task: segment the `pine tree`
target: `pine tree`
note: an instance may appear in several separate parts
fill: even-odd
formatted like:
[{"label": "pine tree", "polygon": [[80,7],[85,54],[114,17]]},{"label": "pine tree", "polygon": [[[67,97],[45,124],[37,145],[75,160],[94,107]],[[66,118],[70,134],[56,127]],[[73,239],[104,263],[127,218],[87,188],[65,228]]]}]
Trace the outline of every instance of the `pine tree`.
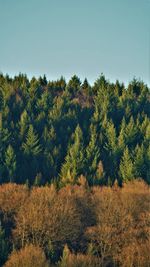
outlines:
[{"label": "pine tree", "polygon": [[118,145],[120,150],[123,151],[125,147],[125,136],[126,122],[124,116],[121,123],[121,125],[120,130],[118,138]]},{"label": "pine tree", "polygon": [[125,135],[126,145],[127,143],[128,147],[135,146],[137,141],[138,133],[139,135],[138,130],[136,124],[134,121],[133,116],[131,116],[130,120],[125,129]]},{"label": "pine tree", "polygon": [[91,92],[91,88],[89,84],[87,79],[85,78],[82,84],[81,89],[82,87],[82,91],[85,95],[89,95],[93,92]]},{"label": "pine tree", "polygon": [[98,145],[97,138],[96,127],[92,125],[91,126],[91,134],[89,143],[86,149],[86,176],[88,180],[89,184],[94,184],[96,176],[96,172],[98,167],[98,163],[100,158],[100,153]]},{"label": "pine tree", "polygon": [[21,140],[23,138],[25,133],[26,133],[28,126],[29,121],[28,120],[28,115],[26,110],[25,109],[21,115],[19,124],[20,128],[20,134]]},{"label": "pine tree", "polygon": [[28,130],[25,142],[22,145],[23,154],[21,156],[22,161],[21,162],[21,167],[20,171],[23,172],[22,176],[24,181],[29,180],[29,185],[31,185],[35,182],[35,178],[37,174],[41,172],[42,164],[41,157],[41,153],[42,149],[40,143],[39,145],[39,140],[38,136],[35,132],[32,125],[30,125]]},{"label": "pine tree", "polygon": [[150,184],[150,143],[149,145],[146,152],[146,179],[145,179],[148,184]]},{"label": "pine tree", "polygon": [[147,144],[149,144],[150,142],[150,120],[149,123],[147,127],[146,128],[145,138],[144,139]]},{"label": "pine tree", "polygon": [[44,178],[50,179],[56,177],[57,175],[58,162],[61,156],[60,149],[61,151],[60,146],[57,146],[56,143],[56,132],[53,126],[49,129],[46,127],[45,127],[42,135],[43,147],[43,164],[42,162],[43,170],[43,174]]},{"label": "pine tree", "polygon": [[106,159],[105,161],[107,165],[107,176],[110,176],[110,179],[112,179],[112,183],[119,177],[117,177],[118,175],[119,153],[117,142],[116,130],[114,125],[111,121],[107,123],[106,130],[106,138],[105,151]]},{"label": "pine tree", "polygon": [[74,143],[69,147],[67,155],[65,159],[65,162],[62,167],[61,172],[61,182],[64,183],[75,183],[75,182],[79,176],[83,173],[84,161],[83,142],[82,130],[81,129],[78,124],[78,126],[76,128],[74,136]]},{"label": "pine tree", "polygon": [[123,154],[120,164],[120,174],[121,180],[122,182],[126,182],[132,180],[134,177],[134,167],[129,151],[128,147],[126,147]]},{"label": "pine tree", "polygon": [[67,91],[71,93],[73,95],[79,91],[80,90],[81,82],[79,78],[79,76],[78,78],[75,74],[73,77],[71,77],[70,81],[68,83],[67,88],[66,86]]},{"label": "pine tree", "polygon": [[41,147],[39,143],[38,135],[34,132],[33,126],[30,124],[26,138],[25,144],[24,142],[22,146],[22,147],[24,151],[25,154],[27,155],[31,155],[35,156],[39,155],[41,151]]},{"label": "pine tree", "polygon": [[15,175],[16,169],[16,156],[13,149],[11,145],[9,145],[5,153],[5,162],[4,164],[6,168],[8,173],[9,179],[10,182],[14,182]]},{"label": "pine tree", "polygon": [[135,177],[136,178],[145,178],[146,174],[146,171],[147,167],[146,169],[145,158],[145,154],[144,147],[142,144],[141,146],[137,145],[135,149],[134,163]]},{"label": "pine tree", "polygon": [[143,137],[145,137],[147,130],[147,128],[150,123],[150,122],[149,118],[145,115],[140,128],[141,134],[142,132]]},{"label": "pine tree", "polygon": [[0,112],[0,182],[2,181],[4,177],[3,177],[5,166],[4,167],[5,156],[5,152],[9,143],[10,138],[10,134],[7,128],[4,128],[3,125],[2,115]]},{"label": "pine tree", "polygon": [[114,151],[116,150],[117,144],[116,130],[114,125],[113,122],[108,122],[107,125],[106,131],[107,141],[108,139],[107,145],[107,149]]},{"label": "pine tree", "polygon": [[[83,91],[86,91],[88,90],[89,86],[88,80],[85,78],[82,84],[82,86],[81,86]],[[87,93],[88,92],[86,92],[86,93]]]}]

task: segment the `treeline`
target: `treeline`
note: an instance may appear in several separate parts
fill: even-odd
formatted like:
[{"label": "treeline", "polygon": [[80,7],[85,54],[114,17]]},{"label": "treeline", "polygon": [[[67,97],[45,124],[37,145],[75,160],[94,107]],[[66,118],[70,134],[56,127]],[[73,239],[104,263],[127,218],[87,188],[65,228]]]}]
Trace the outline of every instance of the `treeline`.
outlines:
[{"label": "treeline", "polygon": [[122,189],[115,184],[113,187],[89,187],[85,178],[81,178],[80,185],[69,185],[64,187],[59,190],[53,185],[29,188],[25,185],[18,185],[10,183],[6,184],[0,186],[0,266],[11,267],[55,267],[106,267],[110,266],[127,267],[149,267],[150,259],[149,232],[150,234],[150,202],[149,187],[141,181],[136,181],[125,184]]},{"label": "treeline", "polygon": [[18,184],[39,185],[54,182],[60,187],[67,184],[76,184],[81,176],[85,176],[89,185],[113,185],[116,180],[120,186],[124,182],[140,177],[150,184],[150,92],[148,87],[141,81],[135,79],[126,87],[117,81],[112,83],[105,79],[104,75],[101,75],[91,87],[86,78],[82,84],[80,80],[75,74],[67,84],[63,77],[56,81],[47,81],[46,77],[28,79],[26,75],[20,74],[12,79],[7,75],[0,74],[0,183],[9,182],[14,182]]}]

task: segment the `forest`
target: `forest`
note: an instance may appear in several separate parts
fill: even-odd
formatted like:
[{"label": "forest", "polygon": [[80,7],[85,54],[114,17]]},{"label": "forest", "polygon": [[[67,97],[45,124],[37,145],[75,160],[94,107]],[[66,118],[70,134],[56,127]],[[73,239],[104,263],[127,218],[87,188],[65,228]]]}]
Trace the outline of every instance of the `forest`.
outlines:
[{"label": "forest", "polygon": [[127,86],[117,80],[115,83],[108,81],[102,73],[91,86],[87,79],[82,82],[78,76],[73,75],[67,83],[64,77],[54,81],[50,81],[44,76],[28,78],[24,73],[13,77],[0,73],[0,266],[13,267],[150,267],[150,194],[149,190],[150,178],[150,88],[142,81],[134,78]]},{"label": "forest", "polygon": [[20,74],[12,79],[7,75],[0,74],[0,184],[10,182],[14,182],[18,184],[38,185],[39,186],[54,183],[60,188],[68,184],[77,184],[80,176],[84,176],[89,185],[113,185],[115,181],[121,186],[125,182],[138,178],[143,179],[146,183],[150,184],[150,91],[147,85],[141,81],[134,79],[129,84],[127,88],[118,81],[114,83],[109,82],[102,73],[91,87],[86,78],[82,83],[75,74],[67,83],[63,77],[56,81],[47,81],[46,76],[37,78],[28,79],[26,75]]}]

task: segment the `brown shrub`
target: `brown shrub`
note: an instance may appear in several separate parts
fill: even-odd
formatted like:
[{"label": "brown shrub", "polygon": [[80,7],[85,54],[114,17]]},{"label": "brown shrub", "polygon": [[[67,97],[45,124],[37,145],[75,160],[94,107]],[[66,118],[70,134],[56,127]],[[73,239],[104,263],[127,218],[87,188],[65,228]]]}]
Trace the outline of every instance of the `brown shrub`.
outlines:
[{"label": "brown shrub", "polygon": [[23,248],[21,250],[12,252],[12,253],[9,258],[5,265],[5,267],[48,267],[48,263],[46,259],[45,255],[41,248],[37,246],[33,246],[31,243],[30,245],[26,246]]},{"label": "brown shrub", "polygon": [[132,243],[126,247],[123,248],[119,256],[119,261],[121,266],[124,267],[130,267],[128,266],[134,267],[132,266],[141,267],[150,267],[150,242],[148,241],[147,241],[143,243],[137,243],[139,242]]}]

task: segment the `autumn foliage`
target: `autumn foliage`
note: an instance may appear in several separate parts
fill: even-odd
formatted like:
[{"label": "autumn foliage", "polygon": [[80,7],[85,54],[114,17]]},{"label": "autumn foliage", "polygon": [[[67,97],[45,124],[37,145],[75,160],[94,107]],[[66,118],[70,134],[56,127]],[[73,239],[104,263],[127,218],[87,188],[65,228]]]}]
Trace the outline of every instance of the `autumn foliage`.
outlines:
[{"label": "autumn foliage", "polygon": [[[58,190],[54,185],[41,187],[34,187],[30,189],[26,186],[13,184],[5,184],[0,187],[0,219],[1,223],[0,242],[1,253],[4,252],[8,259],[4,266],[8,267],[23,266],[27,267],[34,266],[57,266],[61,267],[68,266],[72,267],[85,266],[116,266],[129,267],[127,266],[149,267],[150,257],[150,248],[149,244],[150,240],[150,200],[149,187],[141,181],[137,181],[126,184],[120,189],[116,184],[112,187],[88,187],[87,183],[83,183],[84,178],[81,177],[80,185],[69,185]],[[4,256],[0,254],[0,266],[4,265]]]},{"label": "autumn foliage", "polygon": [[31,243],[29,246],[26,246],[18,251],[14,251],[10,256],[6,264],[5,263],[5,267],[42,267],[48,267],[48,263],[46,259],[45,255],[41,248],[37,246],[33,246]]}]

